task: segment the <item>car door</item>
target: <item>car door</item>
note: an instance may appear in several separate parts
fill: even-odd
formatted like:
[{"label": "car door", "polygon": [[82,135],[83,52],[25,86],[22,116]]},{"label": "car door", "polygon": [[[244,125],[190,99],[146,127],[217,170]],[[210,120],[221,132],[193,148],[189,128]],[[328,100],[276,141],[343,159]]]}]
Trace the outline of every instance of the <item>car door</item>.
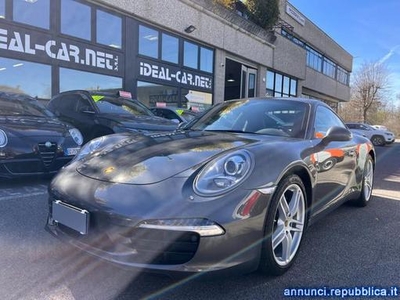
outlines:
[{"label": "car door", "polygon": [[317,180],[315,188],[313,208],[312,213],[316,214],[334,205],[349,192],[350,192],[354,182],[354,172],[356,164],[356,145],[353,140],[347,141],[334,141],[326,144],[320,142],[331,126],[336,126],[346,128],[345,125],[335,113],[328,108],[321,105],[316,108],[314,124],[314,130],[312,143],[314,144],[315,150],[310,159],[316,171]]},{"label": "car door", "polygon": [[91,135],[92,131],[95,124],[96,113],[92,105],[89,100],[83,95],[79,93],[65,93],[67,94],[60,95],[52,100],[49,105],[49,108],[62,120],[69,123],[80,130],[86,142]]}]

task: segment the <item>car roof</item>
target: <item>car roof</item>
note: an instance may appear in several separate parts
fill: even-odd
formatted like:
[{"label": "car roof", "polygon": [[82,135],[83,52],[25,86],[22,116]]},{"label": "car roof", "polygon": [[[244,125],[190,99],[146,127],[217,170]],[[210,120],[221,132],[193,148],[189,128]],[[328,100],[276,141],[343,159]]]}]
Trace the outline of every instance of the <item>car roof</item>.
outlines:
[{"label": "car roof", "polygon": [[27,100],[25,99],[35,100],[35,98],[29,95],[21,93],[11,92],[0,91],[0,97],[5,98],[12,100]]},{"label": "car roof", "polygon": [[296,102],[300,102],[308,104],[313,106],[318,105],[322,105],[329,108],[331,107],[319,99],[304,98],[300,97],[255,97],[253,98],[235,99],[226,101],[224,102],[235,101],[257,101],[274,100],[287,101]]},{"label": "car roof", "polygon": [[72,90],[64,91],[60,93],[57,95],[56,96],[63,94],[74,93],[83,93],[91,95],[96,95],[109,97],[116,98],[121,98],[126,99],[135,100],[134,98],[126,97],[120,94],[121,91],[120,90],[116,91],[104,91],[88,90],[79,89],[75,90]]}]

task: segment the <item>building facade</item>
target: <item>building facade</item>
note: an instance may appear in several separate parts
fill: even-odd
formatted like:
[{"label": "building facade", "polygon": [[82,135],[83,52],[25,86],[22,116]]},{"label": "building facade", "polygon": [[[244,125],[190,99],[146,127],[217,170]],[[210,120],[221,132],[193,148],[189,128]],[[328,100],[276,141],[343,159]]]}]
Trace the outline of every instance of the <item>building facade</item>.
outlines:
[{"label": "building facade", "polygon": [[133,1],[115,0],[0,0],[0,90],[22,92],[46,100],[59,92],[75,89],[108,90],[126,90],[148,106],[163,105],[191,106],[202,109],[212,104],[235,98],[262,96],[301,96],[321,99],[335,107],[339,102],[348,101],[350,96],[349,79],[352,68],[352,56],[285,0],[280,0],[280,21],[272,31],[267,31],[250,22],[240,11],[230,10],[219,5],[213,0],[137,0]]}]

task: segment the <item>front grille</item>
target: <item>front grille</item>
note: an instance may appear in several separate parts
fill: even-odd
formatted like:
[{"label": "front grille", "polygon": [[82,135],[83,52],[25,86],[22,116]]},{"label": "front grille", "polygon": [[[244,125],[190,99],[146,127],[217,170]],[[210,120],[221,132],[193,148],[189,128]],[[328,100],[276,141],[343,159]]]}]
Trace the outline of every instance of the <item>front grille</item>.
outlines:
[{"label": "front grille", "polygon": [[45,165],[45,167],[49,168],[53,162],[54,159],[57,151],[57,144],[52,142],[48,144],[50,145],[48,146],[45,145],[49,142],[45,143],[39,143],[38,146],[39,152],[44,165]]},{"label": "front grille", "polygon": [[[186,263],[194,257],[200,242],[200,236],[194,232],[185,232],[165,230],[138,228],[115,227],[102,230],[90,230],[88,235],[81,235],[77,232],[61,224],[58,224],[58,229],[70,236],[75,238],[81,242],[89,245],[97,249],[111,253],[117,254],[118,250],[122,245],[124,249],[130,248],[135,254],[126,259],[131,263],[150,264],[169,265],[182,264]],[[112,234],[113,238],[109,238]]]},{"label": "front grille", "polygon": [[136,250],[143,259],[152,264],[161,264],[168,265],[185,263],[192,259],[196,252],[200,241],[200,237],[197,233],[191,232],[185,232],[165,230],[136,228],[123,234],[125,237],[130,239],[130,243],[126,243],[126,246]]}]

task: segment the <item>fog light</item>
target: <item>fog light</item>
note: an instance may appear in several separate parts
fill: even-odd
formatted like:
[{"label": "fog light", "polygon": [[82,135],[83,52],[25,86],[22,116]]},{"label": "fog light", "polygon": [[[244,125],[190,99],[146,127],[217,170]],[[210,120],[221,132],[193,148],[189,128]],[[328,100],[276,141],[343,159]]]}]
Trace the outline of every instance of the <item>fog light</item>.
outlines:
[{"label": "fog light", "polygon": [[180,231],[195,232],[202,236],[215,236],[224,234],[225,230],[221,226],[214,222],[207,219],[199,219],[167,219],[151,220],[147,220],[142,222],[137,226],[140,228],[167,230]]}]

